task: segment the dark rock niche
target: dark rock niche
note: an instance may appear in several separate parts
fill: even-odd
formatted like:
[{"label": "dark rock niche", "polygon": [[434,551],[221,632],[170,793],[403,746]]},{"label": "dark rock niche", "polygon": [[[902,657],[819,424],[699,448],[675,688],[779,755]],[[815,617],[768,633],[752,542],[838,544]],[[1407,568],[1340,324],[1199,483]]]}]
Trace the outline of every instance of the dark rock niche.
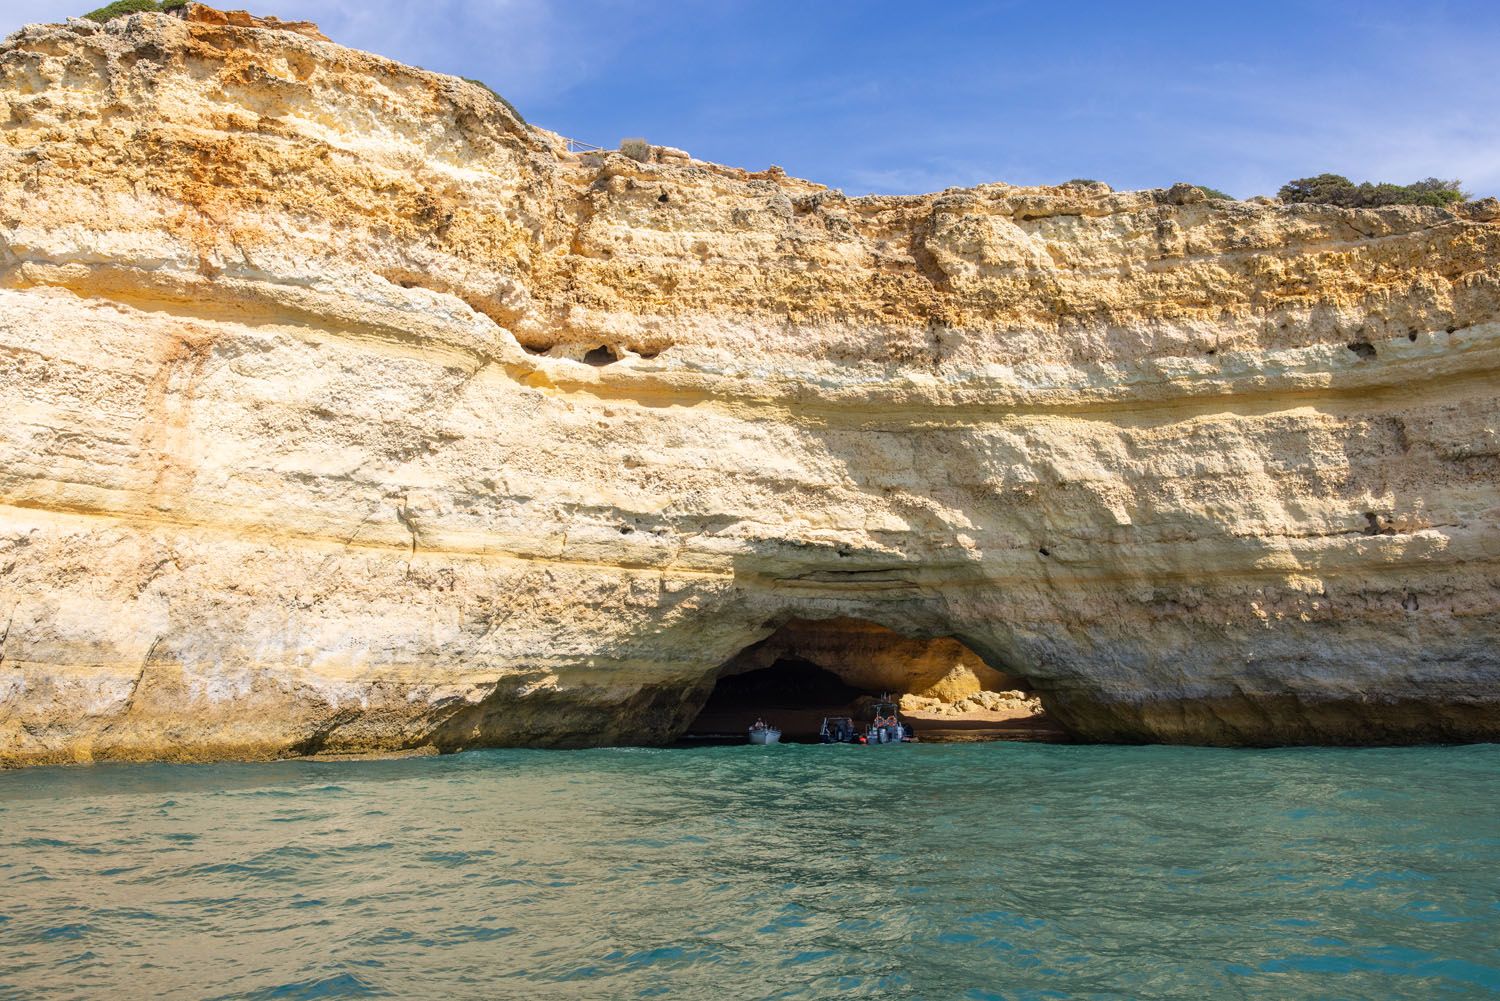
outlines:
[{"label": "dark rock niche", "polygon": [[848,715],[862,698],[877,694],[851,686],[834,674],[809,661],[794,657],[776,660],[771,666],[719,678],[698,716],[687,726],[689,735],[738,737],[757,717],[764,716],[782,728],[786,739],[810,739],[816,736],[823,715]]}]

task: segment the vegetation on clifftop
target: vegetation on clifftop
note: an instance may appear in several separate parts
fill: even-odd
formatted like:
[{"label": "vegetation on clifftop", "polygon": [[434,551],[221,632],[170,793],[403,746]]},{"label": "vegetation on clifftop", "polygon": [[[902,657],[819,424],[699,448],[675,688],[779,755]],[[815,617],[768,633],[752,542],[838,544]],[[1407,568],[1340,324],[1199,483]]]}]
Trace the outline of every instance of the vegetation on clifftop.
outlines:
[{"label": "vegetation on clifftop", "polygon": [[[1368,182],[1356,183],[1341,175],[1326,173],[1311,177],[1295,179],[1282,186],[1277,197],[1283,202],[1291,204],[1321,204],[1353,208],[1362,208],[1395,205],[1415,205],[1444,206],[1472,200],[1472,195],[1464,190],[1460,180],[1430,177],[1410,184],[1400,185],[1388,182]],[[1238,201],[1232,194],[1207,185],[1192,185],[1210,200]],[[1098,184],[1094,179],[1076,178],[1064,182],[1062,186]]]},{"label": "vegetation on clifftop", "polygon": [[1284,202],[1334,205],[1344,207],[1375,207],[1400,204],[1442,206],[1469,200],[1470,196],[1462,190],[1462,182],[1456,179],[1448,180],[1430,177],[1404,186],[1388,182],[1356,184],[1342,175],[1325,173],[1316,176],[1290,181],[1279,190],[1278,197]]},{"label": "vegetation on clifftop", "polygon": [[[1203,193],[1206,198],[1212,200],[1227,200],[1231,201],[1238,200],[1232,195],[1219,189],[1204,185],[1191,185]],[[1060,185],[1064,187],[1075,185],[1092,185],[1104,183],[1090,178],[1073,178]]]},{"label": "vegetation on clifftop", "polygon": [[114,0],[116,1],[83,15],[85,18],[103,23],[118,17],[140,12],[168,12],[186,7],[190,0]]},{"label": "vegetation on clifftop", "polygon": [[461,77],[464,81],[480,87],[487,91],[517,119],[524,125],[530,125],[524,117],[512,103],[487,84],[477,78]]}]

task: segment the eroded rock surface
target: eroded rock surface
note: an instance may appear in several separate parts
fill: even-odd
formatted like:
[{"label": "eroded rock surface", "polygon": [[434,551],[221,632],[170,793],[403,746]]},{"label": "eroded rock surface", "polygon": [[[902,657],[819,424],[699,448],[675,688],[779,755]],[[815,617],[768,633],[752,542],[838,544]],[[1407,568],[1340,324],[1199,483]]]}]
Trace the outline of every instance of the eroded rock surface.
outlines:
[{"label": "eroded rock surface", "polygon": [[556,136],[526,126],[484,88],[273,27],[142,15],[21,30],[0,51],[0,764],[667,740],[691,719],[717,668],[791,619],[867,619],[914,638],[953,637],[1041,694],[1051,715],[1082,738],[1247,743],[1500,737],[1500,325],[1500,232],[1492,206],[1364,210],[1203,201],[1195,188],[1115,193],[1101,185],[955,190],[919,197],[849,197],[771,170],[753,174],[675,157],[573,156]]}]

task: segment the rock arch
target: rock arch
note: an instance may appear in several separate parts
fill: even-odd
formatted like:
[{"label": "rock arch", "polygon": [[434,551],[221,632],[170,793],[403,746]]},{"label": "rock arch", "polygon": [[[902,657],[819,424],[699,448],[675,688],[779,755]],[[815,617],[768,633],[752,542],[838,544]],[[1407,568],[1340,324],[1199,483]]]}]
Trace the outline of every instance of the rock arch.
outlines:
[{"label": "rock arch", "polygon": [[870,620],[843,615],[825,619],[791,618],[768,637],[744,649],[717,670],[719,679],[769,667],[780,660],[796,658],[816,664],[855,688],[866,691],[884,691],[956,701],[979,691],[1018,687],[1018,676],[995,668],[959,640],[950,636],[931,637],[906,635]]}]

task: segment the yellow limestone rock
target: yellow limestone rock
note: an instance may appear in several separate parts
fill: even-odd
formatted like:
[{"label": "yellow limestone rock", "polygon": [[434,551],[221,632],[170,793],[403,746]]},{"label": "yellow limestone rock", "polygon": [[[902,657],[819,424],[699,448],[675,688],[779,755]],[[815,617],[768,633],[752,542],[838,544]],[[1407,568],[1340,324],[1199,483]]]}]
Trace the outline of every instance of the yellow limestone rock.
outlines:
[{"label": "yellow limestone rock", "polygon": [[0,764],[668,740],[691,720],[721,667],[792,620],[871,622],[917,642],[950,638],[1041,697],[1053,718],[1083,739],[1256,743],[1500,738],[1500,228],[1486,207],[1360,210],[1198,200],[1191,188],[1117,193],[1094,183],[1027,189],[998,184],[925,196],[852,198],[780,172],[569,153],[559,137],[524,124],[482,87],[336,46],[304,28],[204,13],[26,27],[0,48]]}]

